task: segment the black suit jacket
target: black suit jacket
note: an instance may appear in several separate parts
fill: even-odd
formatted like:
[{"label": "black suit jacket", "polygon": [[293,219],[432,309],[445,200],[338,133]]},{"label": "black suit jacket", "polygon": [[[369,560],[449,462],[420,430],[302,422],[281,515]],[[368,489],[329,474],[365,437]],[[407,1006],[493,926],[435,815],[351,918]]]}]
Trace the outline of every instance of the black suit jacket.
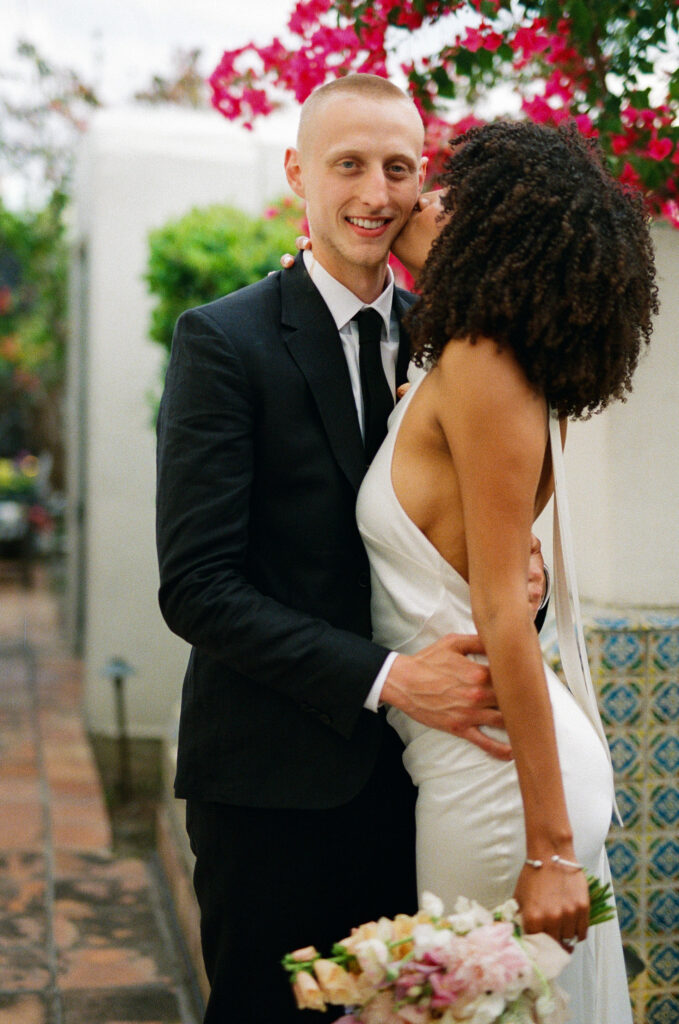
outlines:
[{"label": "black suit jacket", "polygon": [[[349,801],[366,782],[378,753],[383,719],[362,707],[387,652],[371,642],[369,567],[354,519],[354,500],[367,467],[346,362],[334,321],[298,257],[295,267],[181,316],[177,324],[158,422],[157,534],[160,570],[160,607],[170,628],[193,645],[182,693],[176,795],[257,807],[331,807]],[[396,313],[404,313],[414,298],[396,289]]]}]

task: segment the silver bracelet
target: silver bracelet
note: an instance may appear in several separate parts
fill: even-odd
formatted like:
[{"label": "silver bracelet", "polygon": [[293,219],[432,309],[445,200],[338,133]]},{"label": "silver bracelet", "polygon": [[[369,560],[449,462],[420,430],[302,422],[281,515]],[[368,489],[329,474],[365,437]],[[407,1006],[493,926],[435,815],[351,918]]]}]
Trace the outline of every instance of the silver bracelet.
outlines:
[{"label": "silver bracelet", "polygon": [[[579,871],[584,870],[584,866],[580,863],[563,858],[556,854],[553,854],[550,859],[553,864]],[[543,860],[527,858],[525,860],[525,864],[536,869],[542,868],[544,864]]]}]

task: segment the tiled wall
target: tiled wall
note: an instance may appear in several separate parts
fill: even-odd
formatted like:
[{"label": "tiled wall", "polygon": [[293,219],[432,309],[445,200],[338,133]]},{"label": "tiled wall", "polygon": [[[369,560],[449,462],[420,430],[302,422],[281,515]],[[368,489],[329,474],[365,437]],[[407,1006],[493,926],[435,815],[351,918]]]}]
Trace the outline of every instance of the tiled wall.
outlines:
[{"label": "tiled wall", "polygon": [[638,954],[646,968],[630,985],[636,1024],[679,1024],[679,615],[673,614],[641,613],[616,615],[599,613],[587,615],[586,630],[589,659],[616,772],[616,792],[625,827],[613,826],[608,847],[624,943]]}]

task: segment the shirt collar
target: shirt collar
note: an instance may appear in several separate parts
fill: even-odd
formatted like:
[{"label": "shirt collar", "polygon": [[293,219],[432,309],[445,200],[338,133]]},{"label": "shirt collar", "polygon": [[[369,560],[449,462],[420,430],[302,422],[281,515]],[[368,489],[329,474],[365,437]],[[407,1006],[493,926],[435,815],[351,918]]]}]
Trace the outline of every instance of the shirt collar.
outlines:
[{"label": "shirt collar", "polygon": [[[367,305],[345,286],[326,271],[319,261],[314,258],[313,253],[306,250],[303,254],[304,264],[313,282],[327,306],[339,331],[343,328]],[[383,320],[388,338],[394,287],[394,278],[391,267],[387,266],[387,285],[378,298],[366,308],[375,308]]]}]

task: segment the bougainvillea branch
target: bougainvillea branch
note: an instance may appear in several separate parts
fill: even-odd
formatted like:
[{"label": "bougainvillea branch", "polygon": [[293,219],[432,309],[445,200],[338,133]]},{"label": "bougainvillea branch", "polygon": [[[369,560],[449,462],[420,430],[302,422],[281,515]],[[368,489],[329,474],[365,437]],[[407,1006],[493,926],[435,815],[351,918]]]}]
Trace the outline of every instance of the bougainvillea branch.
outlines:
[{"label": "bougainvillea branch", "polygon": [[[644,192],[650,212],[679,226],[679,0],[535,0],[299,0],[290,12],[287,41],[276,38],[263,47],[251,44],[226,52],[210,78],[213,105],[227,117],[251,127],[256,118],[269,115],[287,92],[301,103],[313,89],[331,79],[358,70],[403,80],[427,124],[427,152],[436,170],[447,139],[487,117],[491,93],[502,84],[511,92],[515,112],[545,124],[573,120],[584,134],[598,138],[615,174],[625,183]],[[425,55],[416,55],[425,30],[430,44]]]}]

